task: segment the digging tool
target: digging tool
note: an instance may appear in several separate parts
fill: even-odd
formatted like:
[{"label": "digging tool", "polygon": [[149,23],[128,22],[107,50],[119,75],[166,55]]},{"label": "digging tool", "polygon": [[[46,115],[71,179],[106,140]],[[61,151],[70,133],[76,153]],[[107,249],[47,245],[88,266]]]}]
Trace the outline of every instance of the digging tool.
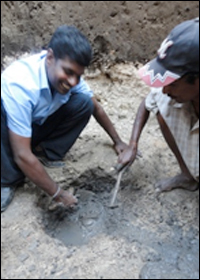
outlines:
[{"label": "digging tool", "polygon": [[118,191],[120,187],[120,185],[122,174],[125,170],[127,168],[124,168],[120,171],[119,172],[117,178],[117,180],[115,184],[113,195],[110,201],[109,207],[112,208],[114,208],[118,206],[114,204]]},{"label": "digging tool", "polygon": [[[114,208],[118,206],[119,205],[114,205],[115,200],[119,189],[120,188],[120,184],[122,175],[122,173],[130,167],[130,164],[127,165],[123,167],[123,165],[119,163],[115,166],[116,171],[117,170],[121,170],[118,173],[118,175],[116,183],[114,188],[114,192],[109,205],[110,208]],[[140,151],[139,150],[137,151],[136,160],[138,157],[142,157],[142,155]]]}]

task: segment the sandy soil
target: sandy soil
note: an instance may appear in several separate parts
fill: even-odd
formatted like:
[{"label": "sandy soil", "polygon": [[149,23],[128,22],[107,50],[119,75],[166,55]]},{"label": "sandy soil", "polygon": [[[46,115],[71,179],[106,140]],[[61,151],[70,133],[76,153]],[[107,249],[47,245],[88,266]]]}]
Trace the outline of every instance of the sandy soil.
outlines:
[{"label": "sandy soil", "polygon": [[[77,209],[72,212],[60,210],[52,212],[48,211],[49,199],[37,187],[27,180],[24,186],[18,189],[11,205],[1,216],[1,279],[199,279],[199,191],[193,192],[178,190],[157,195],[154,189],[155,182],[161,178],[176,175],[179,171],[176,160],[164,141],[155,118],[151,116],[147,126],[143,131],[139,146],[143,157],[137,160],[123,176],[120,189],[117,198],[118,207],[112,209],[108,207],[116,179],[116,175],[113,170],[117,157],[113,150],[111,141],[102,128],[92,119],[71,150],[66,156],[66,167],[62,169],[47,169],[50,175],[64,188],[73,187],[79,197],[79,203]],[[85,78],[93,89],[96,96],[107,112],[124,141],[129,141],[133,121],[138,107],[141,101],[149,90],[136,76],[136,69],[134,65],[125,63],[112,66],[108,65],[94,71],[87,71]]]}]

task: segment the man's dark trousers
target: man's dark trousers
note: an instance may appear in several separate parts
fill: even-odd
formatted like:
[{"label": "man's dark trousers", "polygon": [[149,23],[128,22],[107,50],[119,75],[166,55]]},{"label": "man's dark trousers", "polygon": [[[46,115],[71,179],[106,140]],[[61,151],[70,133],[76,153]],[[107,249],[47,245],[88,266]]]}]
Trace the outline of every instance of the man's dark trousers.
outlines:
[{"label": "man's dark trousers", "polygon": [[[90,97],[84,94],[81,93],[77,94],[72,94],[69,101],[61,107],[54,113],[50,116],[47,119],[42,125],[32,124],[32,149],[39,145],[43,150],[47,158],[53,161],[62,159],[72,146],[88,122],[93,112],[93,103]],[[18,184],[25,177],[14,161],[13,155],[10,144],[9,139],[6,116],[5,110],[3,106],[3,102],[1,102],[1,186],[10,186]]]}]

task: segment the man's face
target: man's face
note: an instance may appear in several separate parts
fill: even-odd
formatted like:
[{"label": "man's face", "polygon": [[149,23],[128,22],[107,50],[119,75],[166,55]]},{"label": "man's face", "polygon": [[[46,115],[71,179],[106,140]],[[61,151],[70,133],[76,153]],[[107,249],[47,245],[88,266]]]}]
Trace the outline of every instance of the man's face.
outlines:
[{"label": "man's face", "polygon": [[190,84],[186,81],[186,77],[183,77],[168,85],[164,87],[163,88],[163,93],[166,94],[179,103],[184,103],[190,101],[194,101],[194,102],[199,100],[199,80],[198,78],[196,79],[194,84]]},{"label": "man's face", "polygon": [[50,86],[54,89],[59,93],[64,95],[65,94],[69,91],[71,87],[73,87],[79,83],[81,75],[84,73],[84,67],[79,65],[74,61],[70,60],[67,56],[63,59],[55,59],[53,52],[50,48],[47,53],[46,62],[46,68],[48,79],[50,83]]}]

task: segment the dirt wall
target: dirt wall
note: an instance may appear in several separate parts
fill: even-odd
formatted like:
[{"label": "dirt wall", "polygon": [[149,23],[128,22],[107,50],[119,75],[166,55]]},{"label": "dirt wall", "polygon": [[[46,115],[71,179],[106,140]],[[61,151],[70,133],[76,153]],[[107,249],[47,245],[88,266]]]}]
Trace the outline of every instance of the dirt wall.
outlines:
[{"label": "dirt wall", "polygon": [[62,24],[73,24],[79,28],[85,35],[87,35],[93,46],[95,59],[103,60],[108,59],[116,61],[126,60],[133,61],[149,59],[153,56],[161,41],[175,25],[184,20],[199,16],[199,1],[100,1],[5,1],[1,1],[1,58],[7,55],[11,55],[16,52],[35,51],[45,46],[56,27]]}]

